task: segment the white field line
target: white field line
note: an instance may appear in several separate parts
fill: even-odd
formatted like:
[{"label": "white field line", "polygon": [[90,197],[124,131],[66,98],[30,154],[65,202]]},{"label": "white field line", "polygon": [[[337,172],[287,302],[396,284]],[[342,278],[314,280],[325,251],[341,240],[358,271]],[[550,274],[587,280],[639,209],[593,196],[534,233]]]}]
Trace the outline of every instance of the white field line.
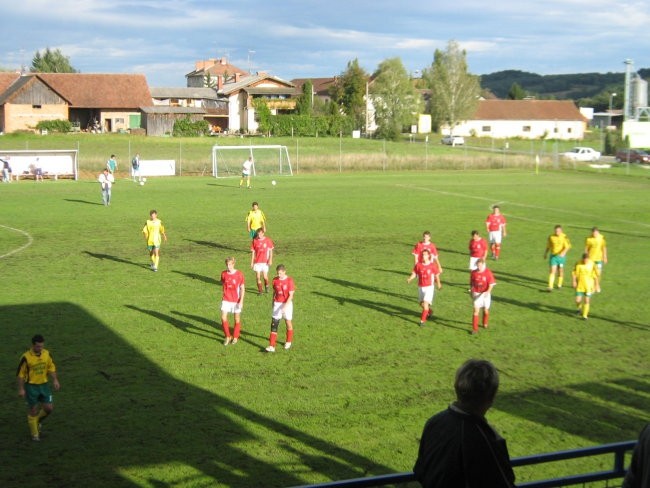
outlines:
[{"label": "white field line", "polygon": [[19,233],[23,235],[27,238],[27,243],[18,248],[15,249],[3,255],[0,255],[0,259],[5,258],[14,254],[20,252],[30,246],[33,242],[33,238],[30,234],[23,230],[17,229],[0,224],[0,227]]},{"label": "white field line", "polygon": [[[436,193],[443,195],[492,202],[491,205],[498,203],[489,198],[466,194],[439,190],[411,185],[407,185],[399,184],[398,187]],[[524,208],[528,208],[559,213],[571,214],[582,217],[590,217],[587,214],[569,209],[548,207],[526,204],[509,201],[502,201],[497,204],[507,204],[509,206],[515,206]],[[650,228],[650,223],[646,222],[641,222],[622,219],[612,219],[608,217],[608,219],[616,222],[638,226]],[[516,219],[549,223],[543,221],[521,217],[508,213],[508,216]],[[600,215],[597,219],[603,218]]]}]

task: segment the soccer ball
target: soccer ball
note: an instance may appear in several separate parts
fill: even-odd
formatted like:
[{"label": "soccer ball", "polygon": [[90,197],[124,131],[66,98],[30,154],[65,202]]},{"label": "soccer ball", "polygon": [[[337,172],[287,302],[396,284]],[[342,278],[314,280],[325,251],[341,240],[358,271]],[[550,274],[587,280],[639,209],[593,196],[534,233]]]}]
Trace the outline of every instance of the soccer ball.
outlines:
[{"label": "soccer ball", "polygon": [[145,182],[144,181],[140,181],[140,186],[144,186]]},{"label": "soccer ball", "polygon": [[278,183],[274,180],[272,180],[271,184],[274,186]]}]

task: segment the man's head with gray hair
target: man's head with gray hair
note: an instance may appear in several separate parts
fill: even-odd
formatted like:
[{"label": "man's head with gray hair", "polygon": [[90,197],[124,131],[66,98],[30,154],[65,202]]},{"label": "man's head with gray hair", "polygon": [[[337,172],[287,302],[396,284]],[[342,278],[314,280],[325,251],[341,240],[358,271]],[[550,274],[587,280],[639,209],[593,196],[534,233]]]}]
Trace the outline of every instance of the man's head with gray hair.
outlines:
[{"label": "man's head with gray hair", "polygon": [[493,364],[487,360],[471,359],[467,361],[457,370],[454,385],[457,398],[457,406],[466,412],[482,415],[491,407],[497,392],[499,385],[499,376],[497,370]]}]

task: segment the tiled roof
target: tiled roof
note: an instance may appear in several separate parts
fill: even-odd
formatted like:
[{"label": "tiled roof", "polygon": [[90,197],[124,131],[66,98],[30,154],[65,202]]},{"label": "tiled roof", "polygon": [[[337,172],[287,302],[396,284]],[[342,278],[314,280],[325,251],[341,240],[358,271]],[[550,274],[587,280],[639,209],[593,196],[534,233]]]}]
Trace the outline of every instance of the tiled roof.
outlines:
[{"label": "tiled roof", "polygon": [[302,92],[303,86],[307,81],[311,81],[312,83],[315,94],[322,96],[329,96],[329,90],[332,85],[336,82],[337,77],[329,77],[325,78],[303,78],[291,80],[292,83],[296,85],[297,92]]},{"label": "tiled roof", "polygon": [[3,92],[13,83],[20,77],[20,74],[16,73],[4,72],[0,72],[0,94]]},{"label": "tiled roof", "polygon": [[213,76],[228,74],[230,77],[236,73],[243,75],[249,75],[248,71],[243,70],[231,64],[227,63],[216,62],[215,64],[206,68],[201,69],[197,69],[185,75],[187,77],[200,76],[204,76],[208,73]]},{"label": "tiled roof", "polygon": [[569,120],[573,121],[578,120],[585,120],[573,101],[565,100],[480,100],[475,114],[472,120]]},{"label": "tiled roof", "polygon": [[37,76],[61,96],[68,100],[71,108],[86,108],[119,109],[145,107],[153,104],[145,76],[140,74],[95,74],[73,73],[39,73],[30,76]]},{"label": "tiled roof", "polygon": [[197,99],[216,100],[220,99],[215,88],[199,87],[153,87],[150,89],[152,98],[164,99],[167,98],[192,99]]},{"label": "tiled roof", "polygon": [[275,82],[278,84],[283,85],[288,87],[288,92],[293,92],[294,87],[293,83],[287,81],[277,77],[266,74],[258,74],[242,77],[238,82],[232,83],[226,83],[219,91],[220,94],[229,95],[245,88],[251,88],[256,86],[265,80],[270,80]]}]

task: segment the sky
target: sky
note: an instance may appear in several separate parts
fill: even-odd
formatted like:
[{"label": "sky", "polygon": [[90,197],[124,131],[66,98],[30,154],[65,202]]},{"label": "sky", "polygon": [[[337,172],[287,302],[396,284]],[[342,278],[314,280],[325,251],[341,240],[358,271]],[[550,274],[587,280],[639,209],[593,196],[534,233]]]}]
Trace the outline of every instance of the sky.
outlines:
[{"label": "sky", "polygon": [[61,50],[75,68],[84,73],[142,73],[152,87],[186,87],[185,75],[194,69],[196,60],[226,57],[231,64],[252,72],[262,71],[286,80],[335,76],[345,71],[348,62],[358,58],[360,66],[371,74],[384,59],[399,57],[407,70],[417,77],[422,69],[430,66],[436,49],[444,50],[450,40],[455,40],[466,51],[469,72],[478,75],[513,69],[542,74],[625,72],[625,59],[633,60],[635,70],[650,67],[650,0],[522,0],[388,1],[318,0],[3,0],[0,6],[0,68],[11,71],[31,64],[34,54],[47,48]]}]

